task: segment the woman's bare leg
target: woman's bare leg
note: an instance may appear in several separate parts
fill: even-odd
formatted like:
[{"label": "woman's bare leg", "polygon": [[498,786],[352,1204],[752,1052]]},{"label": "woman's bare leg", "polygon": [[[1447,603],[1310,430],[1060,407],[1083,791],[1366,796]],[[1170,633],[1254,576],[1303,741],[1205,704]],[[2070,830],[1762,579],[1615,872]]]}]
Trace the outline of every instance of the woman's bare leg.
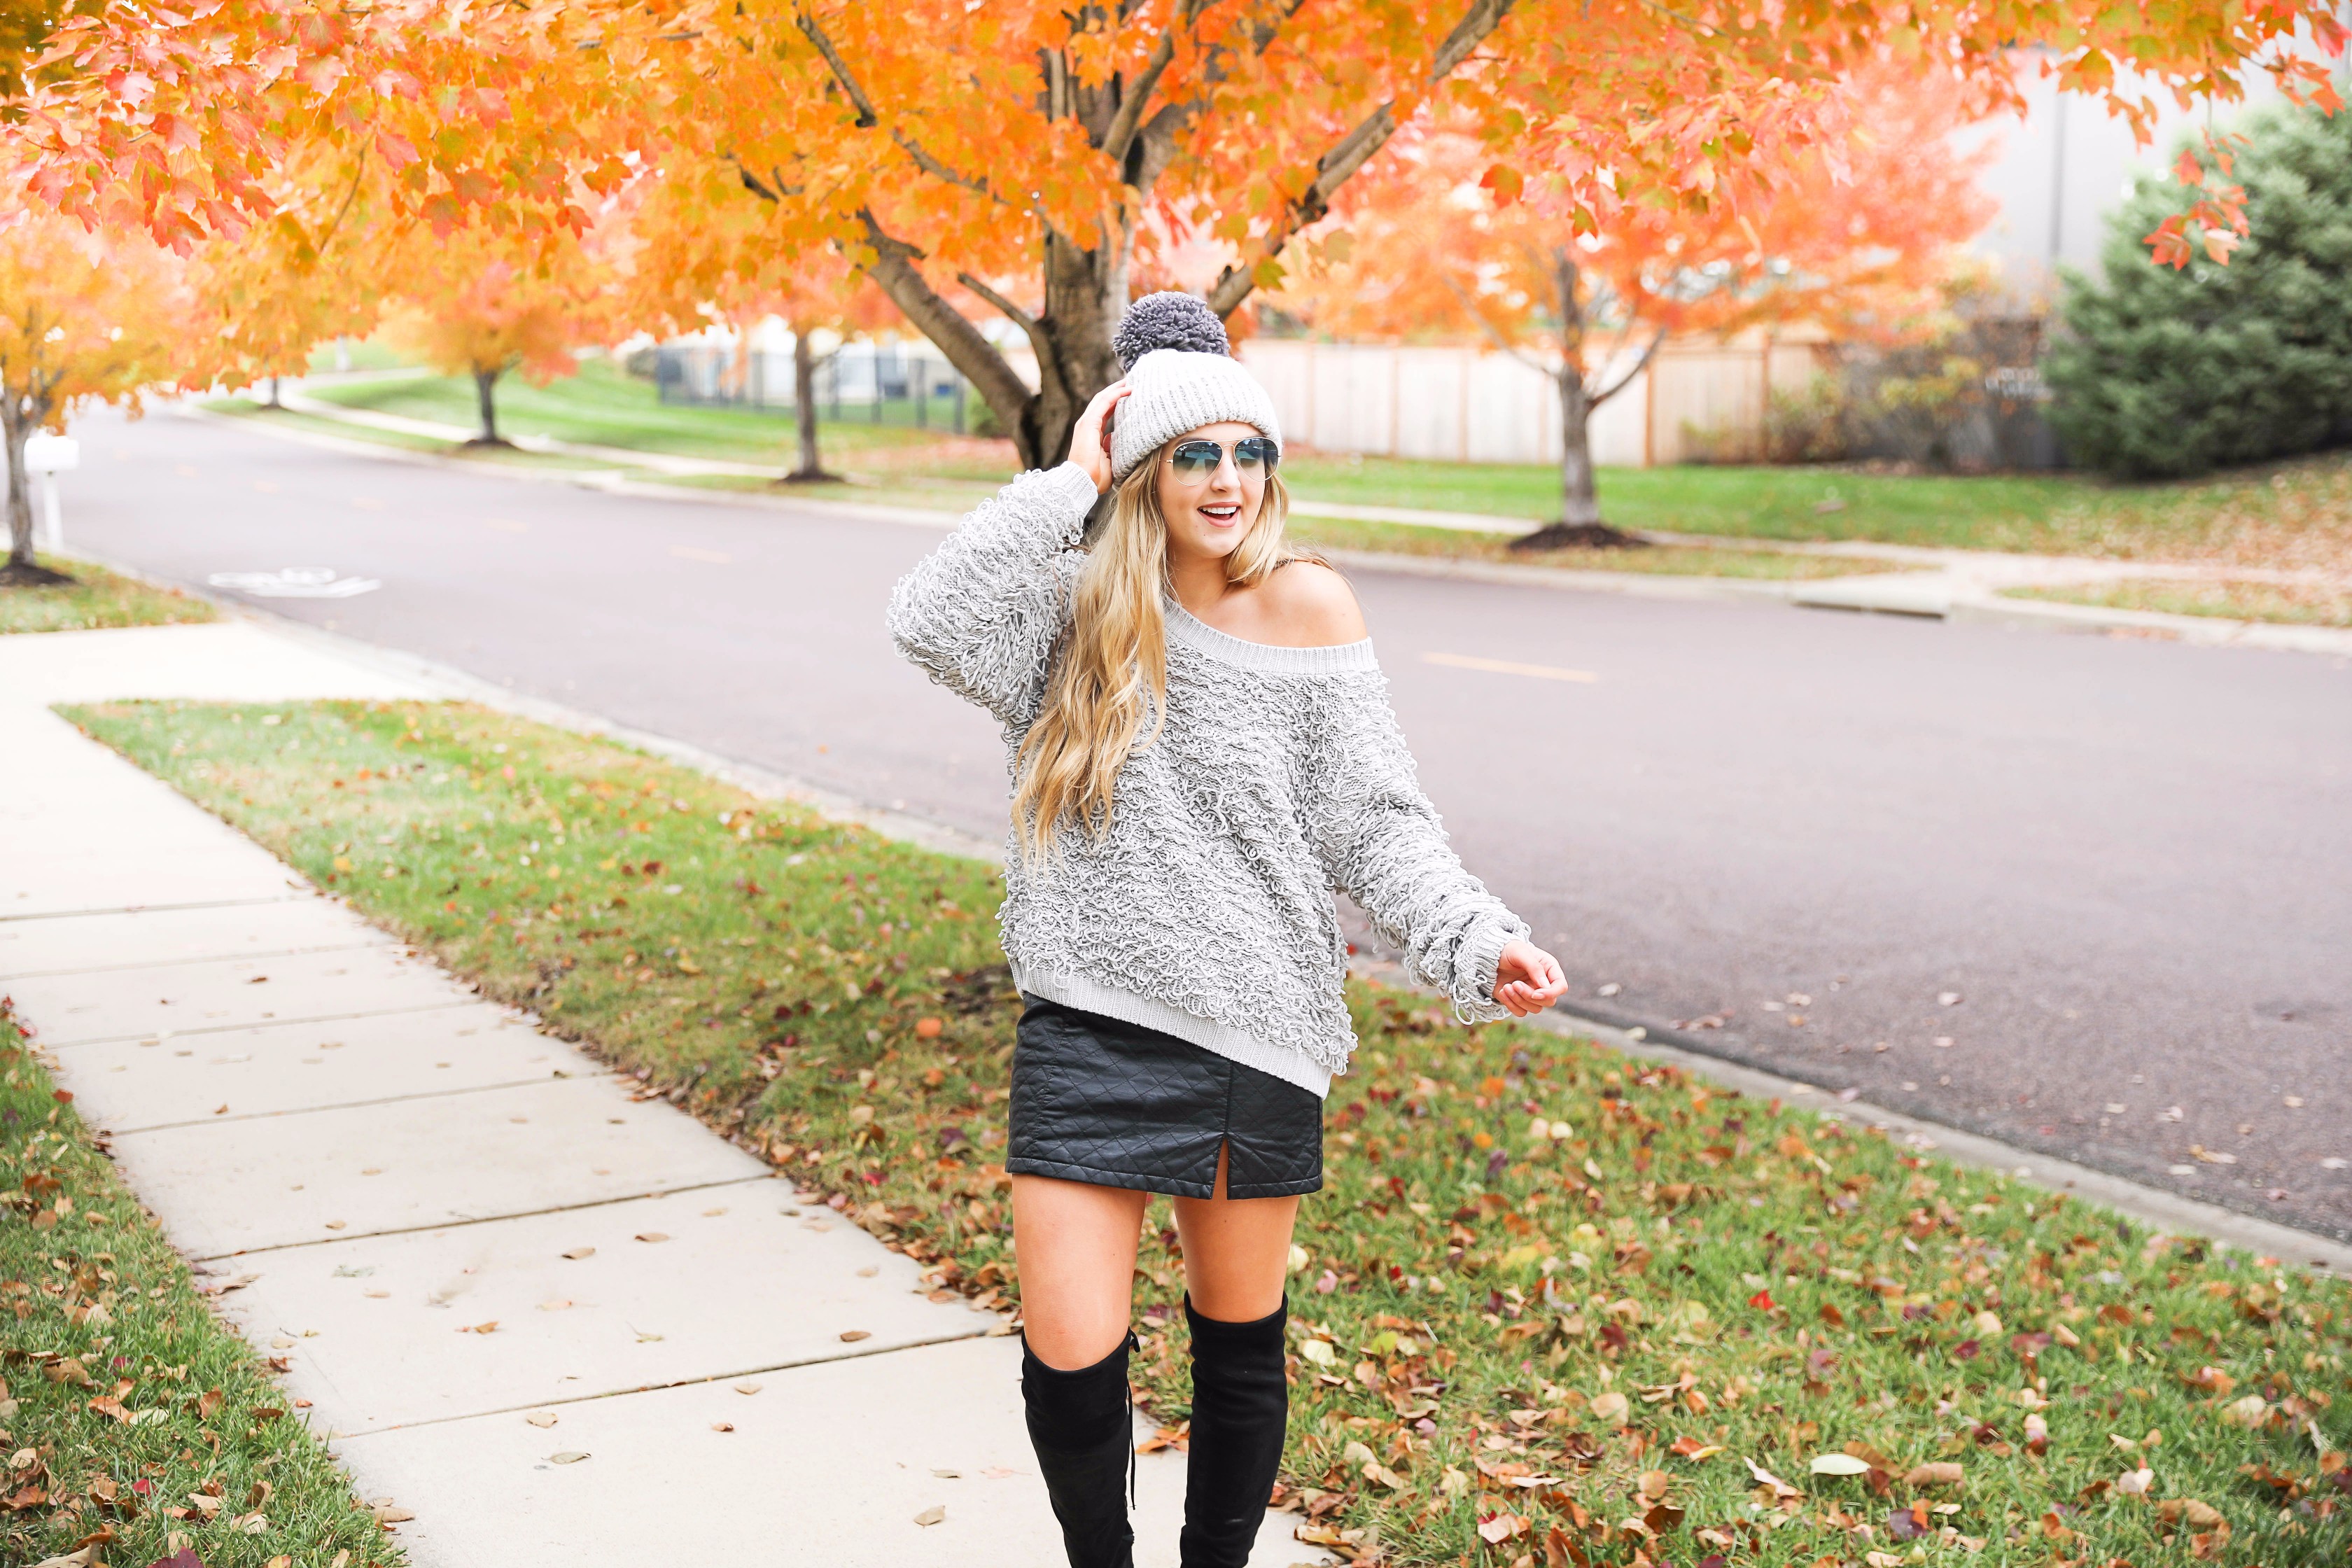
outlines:
[{"label": "woman's bare leg", "polygon": [[1233,1199],[1226,1194],[1225,1162],[1222,1153],[1214,1196],[1207,1200],[1176,1199],[1175,1209],[1184,1247],[1193,1386],[1185,1517],[1180,1549],[1185,1568],[1243,1568],[1263,1521],[1283,1449],[1286,1414],[1285,1279],[1297,1197]]},{"label": "woman's bare leg", "polygon": [[1140,1226],[1149,1194],[1016,1173],[1011,1177],[1015,1252],[1025,1336],[1031,1351],[1050,1368],[1073,1369],[1095,1364],[1122,1343],[1129,1331],[1133,1279]]},{"label": "woman's bare leg", "polygon": [[1282,1305],[1288,1253],[1299,1202],[1297,1195],[1233,1200],[1226,1195],[1226,1153],[1222,1150],[1212,1199],[1173,1198],[1172,1203],[1182,1247],[1187,1286],[1194,1309],[1204,1317],[1227,1321],[1247,1321],[1263,1318]]}]

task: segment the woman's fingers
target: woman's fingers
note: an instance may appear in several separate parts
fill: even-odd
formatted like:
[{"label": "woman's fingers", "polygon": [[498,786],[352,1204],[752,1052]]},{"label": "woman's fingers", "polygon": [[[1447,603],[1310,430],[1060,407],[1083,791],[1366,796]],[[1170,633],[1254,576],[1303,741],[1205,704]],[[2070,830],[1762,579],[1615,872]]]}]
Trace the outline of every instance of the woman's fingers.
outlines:
[{"label": "woman's fingers", "polygon": [[1545,1010],[1565,994],[1567,986],[1563,972],[1552,955],[1525,941],[1508,943],[1497,959],[1495,1001],[1519,1017]]}]

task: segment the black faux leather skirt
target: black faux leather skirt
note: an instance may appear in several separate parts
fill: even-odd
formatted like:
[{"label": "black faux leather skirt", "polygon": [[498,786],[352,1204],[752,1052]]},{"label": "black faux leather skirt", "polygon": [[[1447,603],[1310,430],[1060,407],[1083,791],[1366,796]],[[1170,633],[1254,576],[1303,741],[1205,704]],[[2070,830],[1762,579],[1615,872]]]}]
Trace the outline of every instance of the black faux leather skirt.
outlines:
[{"label": "black faux leather skirt", "polygon": [[1171,1035],[1024,994],[1012,1069],[1006,1171],[1193,1198],[1213,1197],[1220,1149],[1227,1149],[1226,1195],[1235,1199],[1302,1194],[1322,1185],[1322,1100],[1311,1091]]}]

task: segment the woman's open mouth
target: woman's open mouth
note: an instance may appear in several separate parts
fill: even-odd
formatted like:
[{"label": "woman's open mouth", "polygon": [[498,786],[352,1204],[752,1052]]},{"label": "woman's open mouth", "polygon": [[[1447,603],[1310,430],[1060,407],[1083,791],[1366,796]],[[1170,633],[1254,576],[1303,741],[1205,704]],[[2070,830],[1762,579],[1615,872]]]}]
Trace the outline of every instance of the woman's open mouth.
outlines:
[{"label": "woman's open mouth", "polygon": [[1222,527],[1231,526],[1239,520],[1242,509],[1239,502],[1232,503],[1212,503],[1196,507],[1197,513],[1213,526]]}]

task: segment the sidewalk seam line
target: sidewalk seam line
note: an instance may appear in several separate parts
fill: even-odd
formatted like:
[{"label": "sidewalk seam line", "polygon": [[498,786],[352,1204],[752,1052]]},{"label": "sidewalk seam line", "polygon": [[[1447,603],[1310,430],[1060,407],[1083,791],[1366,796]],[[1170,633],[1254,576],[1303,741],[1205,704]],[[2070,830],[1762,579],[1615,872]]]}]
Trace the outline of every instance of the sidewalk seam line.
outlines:
[{"label": "sidewalk seam line", "polygon": [[549,1077],[513,1080],[313,1106],[297,1106],[276,1110],[248,1112],[130,1127],[106,1127],[102,1131],[111,1140],[193,1127],[204,1127],[450,1098],[502,1089],[538,1086],[555,1081],[588,1082],[622,1077],[618,1069],[604,1069],[597,1072],[578,1074],[552,1071]]},{"label": "sidewalk seam line", "polygon": [[432,1223],[331,1236],[313,1239],[270,1243],[221,1253],[191,1255],[191,1261],[209,1263],[370,1239],[449,1229],[584,1210],[646,1199],[782,1178],[781,1173],[765,1173],[683,1184],[533,1209],[473,1216],[460,1216]]},{"label": "sidewalk seam line", "polygon": [[419,1013],[480,1005],[488,999],[478,996],[405,1007],[373,1009],[362,1012],[288,1018],[266,1018],[237,1023],[56,1041],[36,1038],[34,1043],[46,1051],[165,1037],[176,1039],[193,1036],[236,1032],[262,1027],[353,1021],[381,1016],[404,1016]]},{"label": "sidewalk seam line", "polygon": [[128,973],[142,970],[177,967],[198,963],[236,962],[375,949],[398,949],[404,956],[414,956],[414,952],[394,939],[379,935],[379,940],[353,942],[329,945],[246,952],[206,954],[187,957],[47,971],[0,972],[0,983],[26,980]]},{"label": "sidewalk seam line", "polygon": [[339,1442],[464,1421],[577,1405],[721,1382],[729,1379],[776,1373],[992,1337],[988,1326],[967,1331],[868,1348],[845,1349],[839,1354],[814,1356],[738,1370],[699,1375],[488,1410],[427,1417],[353,1433],[330,1432],[328,1440]]},{"label": "sidewalk seam line", "polygon": [[134,905],[118,907],[43,911],[17,914],[0,914],[0,924],[31,921],[72,919],[248,907],[295,901],[318,895],[308,890],[299,890],[272,897],[226,900],[171,904]]}]

